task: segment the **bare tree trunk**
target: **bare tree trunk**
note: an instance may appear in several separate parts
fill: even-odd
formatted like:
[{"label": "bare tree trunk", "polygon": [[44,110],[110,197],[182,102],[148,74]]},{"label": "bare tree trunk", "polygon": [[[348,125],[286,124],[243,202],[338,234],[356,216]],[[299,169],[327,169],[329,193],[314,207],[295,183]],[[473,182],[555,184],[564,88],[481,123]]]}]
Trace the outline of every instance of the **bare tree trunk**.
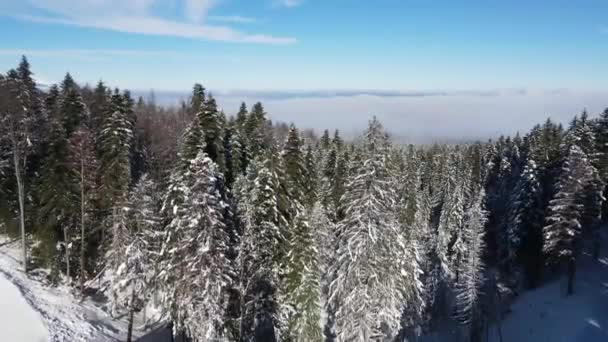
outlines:
[{"label": "bare tree trunk", "polygon": [[599,260],[600,250],[601,247],[600,242],[601,237],[600,232],[600,228],[598,224],[594,229],[593,240],[593,257],[595,260]]},{"label": "bare tree trunk", "polygon": [[85,245],[86,241],[85,232],[85,194],[84,171],[84,160],[81,158],[81,205],[81,224],[80,259],[80,290],[82,295],[84,295],[84,288],[85,266],[85,252],[86,250]]},{"label": "bare tree trunk", "polygon": [[497,331],[499,339],[500,342],[503,342],[502,328],[502,324],[501,320],[502,318],[501,303],[501,298],[497,281],[496,276],[496,272],[493,276],[493,287],[495,302],[494,308],[495,310],[497,327]]},{"label": "bare tree trunk", "polygon": [[134,316],[134,312],[133,301],[135,296],[135,292],[133,288],[131,298],[131,304],[129,310],[129,318],[128,325],[127,338],[126,342],[132,342],[132,335]]},{"label": "bare tree trunk", "polygon": [[17,182],[19,207],[20,214],[19,223],[20,227],[22,244],[23,260],[23,264],[24,272],[27,272],[27,247],[25,231],[24,201],[24,186],[21,173],[22,173],[19,153],[16,147],[13,153],[13,157],[15,173],[16,178]]},{"label": "bare tree trunk", "polygon": [[568,296],[573,294],[574,288],[574,280],[576,272],[576,261],[574,257],[570,257],[568,263],[567,278],[568,276],[567,293]]},{"label": "bare tree trunk", "polygon": [[63,231],[64,233],[64,239],[65,253],[66,271],[66,275],[69,283],[70,281],[71,272],[70,267],[70,251],[69,242],[68,229],[64,227]]}]

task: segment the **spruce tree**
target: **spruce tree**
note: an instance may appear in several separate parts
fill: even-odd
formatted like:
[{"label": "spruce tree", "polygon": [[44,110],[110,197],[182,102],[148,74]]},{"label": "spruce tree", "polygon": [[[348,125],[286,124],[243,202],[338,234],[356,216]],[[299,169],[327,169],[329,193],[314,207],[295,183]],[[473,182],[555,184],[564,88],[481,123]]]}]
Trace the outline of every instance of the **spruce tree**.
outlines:
[{"label": "spruce tree", "polygon": [[412,256],[408,255],[395,210],[397,195],[392,185],[391,176],[388,172],[387,159],[389,146],[387,137],[375,117],[370,123],[364,142],[364,156],[357,175],[350,178],[343,199],[345,205],[344,218],[338,225],[338,246],[336,262],[332,272],[336,278],[331,284],[330,299],[337,309],[336,316],[336,333],[339,341],[363,341],[389,339],[395,337],[400,327],[401,309],[410,294],[406,293],[409,267],[405,264],[412,262]]},{"label": "spruce tree", "polygon": [[25,199],[26,195],[25,172],[28,166],[28,157],[31,153],[36,142],[36,138],[34,126],[35,122],[35,113],[28,109],[28,105],[32,99],[31,89],[18,78],[15,71],[9,73],[6,77],[0,79],[0,109],[1,107],[0,124],[1,136],[7,143],[9,153],[12,158],[12,172],[16,179],[16,183],[19,219],[19,224],[21,235],[24,271],[27,271],[27,252],[26,229]]},{"label": "spruce tree", "polygon": [[574,290],[573,285],[576,272],[576,261],[580,251],[581,215],[584,205],[579,194],[583,191],[585,186],[593,177],[593,167],[580,147],[574,144],[569,147],[567,156],[562,166],[560,176],[556,186],[557,192],[549,203],[547,223],[543,229],[544,241],[543,250],[549,263],[567,265],[568,285],[567,294],[572,294]]},{"label": "spruce tree", "polygon": [[160,250],[160,239],[159,220],[157,216],[157,200],[154,183],[144,174],[135,186],[129,197],[128,206],[128,225],[127,230],[123,232],[128,239],[128,243],[123,250],[122,262],[115,271],[112,290],[114,308],[125,308],[129,315],[127,337],[127,342],[132,340],[134,312],[142,310],[153,291],[158,272],[157,263]]},{"label": "spruce tree", "polygon": [[456,285],[456,301],[455,314],[457,319],[464,324],[470,324],[480,319],[480,304],[479,299],[481,295],[481,289],[483,281],[483,263],[482,258],[484,251],[484,234],[486,218],[486,213],[483,208],[484,198],[483,189],[473,200],[471,204],[467,209],[464,216],[463,240],[466,247],[463,259],[459,266],[459,276]]},{"label": "spruce tree", "polygon": [[242,276],[241,337],[241,341],[277,341],[279,331],[284,329],[280,314],[281,310],[279,300],[281,286],[281,272],[279,268],[282,263],[282,244],[284,240],[282,227],[286,226],[286,220],[279,207],[279,199],[277,195],[280,184],[279,178],[272,165],[272,156],[268,157],[259,156],[250,166],[248,174],[255,175],[251,190],[248,195],[244,220],[246,224],[243,235],[239,257],[239,266]]},{"label": "spruce tree", "polygon": [[67,137],[70,137],[80,124],[86,122],[89,116],[88,111],[83,101],[76,84],[68,72],[61,84],[61,93],[60,97],[59,110],[61,114],[62,122],[64,131]]},{"label": "spruce tree", "polygon": [[196,115],[204,141],[203,149],[207,154],[218,166],[220,172],[225,172],[225,166],[223,146],[223,126],[221,120],[220,113],[218,110],[216,102],[213,96],[209,95],[205,101],[200,107]]}]

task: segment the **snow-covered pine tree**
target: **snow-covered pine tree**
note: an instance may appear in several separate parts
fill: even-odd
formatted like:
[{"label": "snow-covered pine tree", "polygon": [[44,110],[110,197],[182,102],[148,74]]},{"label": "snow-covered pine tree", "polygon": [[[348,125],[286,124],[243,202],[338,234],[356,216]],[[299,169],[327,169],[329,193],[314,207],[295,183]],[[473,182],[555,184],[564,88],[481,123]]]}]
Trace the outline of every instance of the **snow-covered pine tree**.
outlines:
[{"label": "snow-covered pine tree", "polygon": [[293,229],[289,245],[289,252],[287,256],[287,269],[285,289],[285,303],[288,307],[286,334],[295,341],[322,341],[322,331],[320,323],[321,317],[321,285],[319,249],[316,243],[313,228],[309,223],[308,213],[302,209],[296,215],[292,223]]},{"label": "snow-covered pine tree", "polygon": [[[601,114],[595,126],[597,161],[596,167],[598,171],[600,178],[604,184],[608,184],[608,107]],[[604,201],[602,208],[602,216],[605,220],[608,216],[608,201]],[[603,192],[607,193],[605,185]]]},{"label": "snow-covered pine tree", "polygon": [[459,265],[459,276],[455,286],[456,290],[455,317],[463,324],[470,324],[474,321],[479,319],[480,312],[479,307],[480,290],[483,282],[483,263],[482,258],[484,251],[484,234],[486,218],[486,213],[483,208],[484,198],[484,191],[482,190],[473,198],[464,215],[463,240],[465,247],[465,253]]},{"label": "snow-covered pine tree", "polygon": [[187,250],[185,262],[185,272],[175,285],[183,288],[179,292],[183,292],[179,306],[191,311],[184,314],[187,319],[183,322],[186,329],[195,340],[207,341],[221,338],[225,335],[224,326],[225,313],[228,300],[228,295],[227,291],[234,276],[234,266],[227,256],[230,243],[230,237],[224,220],[222,199],[219,190],[219,172],[218,167],[209,157],[202,150],[192,163],[189,178],[189,196],[186,203],[187,213],[183,219],[187,224],[186,240],[181,242]]},{"label": "snow-covered pine tree", "polygon": [[278,341],[280,332],[285,322],[281,322],[279,297],[281,286],[282,243],[286,240],[282,235],[287,222],[280,209],[278,196],[280,181],[273,165],[273,156],[258,156],[249,166],[248,175],[253,175],[254,179],[246,201],[244,214],[245,230],[243,234],[239,259],[239,267],[241,274],[241,291],[242,295],[241,316],[241,341]]},{"label": "snow-covered pine tree", "polygon": [[104,202],[103,207],[107,209],[118,203],[126,198],[131,177],[131,169],[130,156],[131,146],[133,139],[133,127],[128,115],[128,105],[124,100],[117,88],[112,96],[109,111],[99,138],[101,147],[100,167],[101,173],[101,196]]},{"label": "snow-covered pine tree", "polygon": [[206,100],[206,96],[205,89],[201,84],[195,83],[192,90],[192,94],[189,105],[190,105],[189,111],[190,113],[190,120],[199,112],[201,107]]},{"label": "snow-covered pine tree", "polygon": [[509,212],[506,225],[506,248],[507,252],[505,264],[514,276],[519,264],[522,263],[529,286],[533,286],[540,271],[540,255],[538,255],[542,248],[542,228],[543,222],[542,189],[539,180],[539,171],[536,163],[533,159],[532,154],[528,154],[527,160],[514,188]]},{"label": "snow-covered pine tree", "polygon": [[282,153],[283,163],[285,167],[285,174],[287,178],[287,187],[290,189],[292,197],[301,204],[304,197],[304,187],[306,172],[305,160],[302,151],[302,142],[298,130],[295,125],[291,124],[288,131],[287,138],[284,145]]},{"label": "snow-covered pine tree", "polygon": [[399,330],[403,306],[410,294],[406,293],[409,267],[405,264],[412,262],[412,256],[408,255],[403,236],[396,215],[396,203],[397,197],[387,165],[389,143],[380,123],[374,118],[370,123],[363,144],[363,159],[357,174],[350,178],[343,199],[345,219],[338,223],[337,252],[337,259],[331,271],[337,277],[332,282],[330,288],[330,300],[337,309],[336,316],[336,331],[338,341],[359,341],[382,340],[394,338]]},{"label": "snow-covered pine tree", "polygon": [[325,129],[320,139],[320,145],[321,149],[325,150],[325,151],[329,150],[329,149],[331,145],[331,140],[329,134],[329,130]]},{"label": "snow-covered pine tree", "polygon": [[544,241],[543,250],[549,263],[567,265],[568,285],[567,294],[573,294],[573,285],[576,272],[576,262],[580,247],[580,236],[582,228],[580,221],[584,205],[579,194],[583,191],[585,186],[593,178],[593,167],[580,147],[573,144],[568,147],[568,152],[562,166],[560,175],[556,186],[557,192],[549,203],[548,214],[546,218],[547,223],[543,230]]},{"label": "snow-covered pine tree", "polygon": [[127,341],[132,341],[133,318],[135,312],[142,310],[147,301],[154,292],[154,286],[158,272],[157,263],[161,240],[157,206],[158,202],[156,196],[154,183],[144,174],[138,181],[129,197],[127,212],[127,224],[126,228],[121,223],[118,231],[126,240],[126,245],[121,244],[120,248],[124,254],[117,259],[122,260],[117,269],[113,269],[112,286],[112,298],[114,310],[124,309],[129,313]]},{"label": "snow-covered pine tree", "polygon": [[444,199],[439,220],[437,249],[439,258],[441,262],[442,276],[445,281],[450,284],[458,279],[458,269],[464,250],[464,245],[462,239],[462,231],[468,184],[466,179],[463,175],[462,168],[464,167],[460,151],[456,150],[450,152],[448,161],[445,166],[445,170],[442,188]]},{"label": "snow-covered pine tree", "polygon": [[[37,191],[40,204],[39,217],[41,228],[37,234],[42,239],[41,250],[47,261],[54,260],[57,250],[55,246],[57,242],[61,241],[66,273],[68,280],[72,275],[72,260],[78,253],[71,253],[80,242],[80,223],[79,216],[81,204],[79,200],[81,190],[70,167],[68,151],[68,139],[72,136],[78,125],[88,117],[88,111],[82,100],[75,83],[71,76],[67,74],[61,85],[61,90],[57,99],[55,116],[49,118],[49,125],[50,131],[47,135],[46,154]],[[52,269],[56,272],[58,265],[52,263]]]},{"label": "snow-covered pine tree", "polygon": [[80,124],[88,121],[89,114],[87,109],[79,92],[77,85],[69,73],[67,73],[61,84],[61,92],[59,104],[59,110],[64,131],[68,139],[72,134],[80,125]]},{"label": "snow-covered pine tree", "polygon": [[12,158],[13,174],[15,176],[16,182],[19,218],[19,226],[21,233],[23,260],[24,271],[27,271],[27,246],[25,221],[25,199],[26,195],[25,174],[28,164],[28,156],[31,152],[36,142],[35,131],[34,127],[35,121],[34,113],[27,108],[34,95],[20,79],[17,72],[12,69],[5,78],[0,78],[0,137],[6,141]]},{"label": "snow-covered pine tree", "polygon": [[217,164],[220,172],[225,172],[224,152],[222,139],[223,135],[223,127],[215,99],[210,93],[209,95],[196,114],[197,122],[200,126],[204,140],[203,150],[207,154],[209,158]]},{"label": "snow-covered pine tree", "polygon": [[417,254],[419,258],[419,265],[421,272],[419,279],[423,286],[419,290],[419,295],[421,299],[420,307],[420,311],[412,311],[418,315],[418,320],[410,323],[418,323],[423,329],[428,327],[434,315],[435,305],[435,301],[439,288],[441,276],[441,267],[437,253],[437,231],[433,228],[431,220],[433,207],[428,187],[416,191],[416,208],[413,222],[411,227],[413,240],[417,249]]},{"label": "snow-covered pine tree", "polygon": [[235,128],[240,132],[238,133],[242,135],[246,133],[246,126],[248,113],[247,106],[245,102],[242,102],[236,115],[235,122],[236,123],[236,127]]},{"label": "snow-covered pine tree", "polygon": [[306,208],[312,209],[314,205],[318,199],[318,189],[319,183],[318,176],[318,171],[316,162],[316,158],[311,144],[309,143],[306,147],[306,152],[304,158],[305,169],[304,184],[304,197],[303,202]]},{"label": "snow-covered pine tree", "polygon": [[[401,336],[415,336],[420,334],[425,321],[423,317],[427,298],[424,285],[425,271],[430,273],[430,269],[425,269],[430,259],[432,251],[431,241],[435,241],[435,233],[430,230],[430,204],[427,189],[421,188],[422,181],[421,176],[422,164],[416,155],[414,147],[409,145],[399,177],[393,177],[394,187],[400,190],[398,206],[399,219],[401,226],[401,233],[404,238],[406,246],[406,253],[410,260],[406,265],[405,272],[407,276],[405,292],[409,295],[404,302],[401,324]],[[393,158],[402,159],[402,151],[393,153]]]},{"label": "snow-covered pine tree", "polygon": [[47,146],[47,155],[42,165],[41,176],[37,185],[37,199],[40,205],[37,211],[37,218],[40,225],[36,235],[40,239],[41,243],[38,248],[43,260],[52,270],[52,278],[54,282],[58,281],[59,270],[64,267],[55,263],[58,255],[57,243],[61,241],[63,260],[68,278],[71,276],[71,267],[70,252],[73,238],[79,235],[75,225],[75,213],[79,212],[78,198],[79,190],[67,163],[67,138],[60,118],[51,118],[50,125],[51,131],[47,133],[49,138]]},{"label": "snow-covered pine tree", "polygon": [[252,158],[256,157],[269,147],[269,143],[267,135],[267,126],[266,113],[261,103],[259,102],[254,104],[250,112],[246,125],[246,133],[248,150]]},{"label": "snow-covered pine tree", "polygon": [[596,131],[593,126],[593,122],[589,121],[587,112],[584,110],[574,126],[570,128],[570,132],[566,136],[566,140],[571,141],[581,148],[591,163],[592,167],[592,174],[591,178],[585,186],[583,191],[580,195],[582,198],[583,207],[580,220],[581,225],[585,227],[584,231],[587,235],[591,235],[594,240],[594,255],[598,257],[600,244],[599,229],[600,219],[602,215],[604,182],[601,178],[597,167],[601,167],[600,156],[598,152],[596,138]]},{"label": "snow-covered pine tree", "polygon": [[318,274],[318,257],[313,234],[308,221],[308,213],[303,203],[305,197],[306,169],[299,133],[296,127],[292,124],[289,128],[282,154],[285,178],[284,187],[288,189],[289,211],[294,213],[284,215],[289,221],[290,226],[289,233],[284,232],[285,237],[289,239],[286,254],[286,262],[285,303],[287,310],[286,314],[287,325],[285,334],[296,341],[316,341],[321,340],[320,315],[320,278]]}]

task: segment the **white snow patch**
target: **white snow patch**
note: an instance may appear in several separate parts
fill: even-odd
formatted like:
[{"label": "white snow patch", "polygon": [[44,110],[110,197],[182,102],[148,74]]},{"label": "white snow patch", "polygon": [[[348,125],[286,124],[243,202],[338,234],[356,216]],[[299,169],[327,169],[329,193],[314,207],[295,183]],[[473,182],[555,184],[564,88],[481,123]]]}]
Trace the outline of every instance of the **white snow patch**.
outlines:
[{"label": "white snow patch", "polygon": [[[511,311],[502,323],[503,341],[531,342],[536,341],[569,342],[603,342],[608,341],[608,264],[606,256],[602,256],[599,260],[595,260],[587,253],[583,253],[580,258],[572,296],[565,296],[566,281],[563,277],[540,288],[522,294],[511,307]],[[499,342],[497,331],[494,326],[490,331],[490,341]],[[606,249],[605,241],[602,248]]]},{"label": "white snow patch", "polygon": [[[45,283],[42,279],[33,272],[29,275],[23,274],[18,241],[6,245],[6,239],[0,234],[0,341],[38,342],[43,341],[94,341],[98,342],[113,341],[124,341],[126,337],[127,326],[126,315],[116,318],[111,317],[108,312],[104,309],[107,303],[100,303],[88,298],[82,301],[73,293],[70,287],[63,285],[55,287]],[[24,333],[22,327],[27,326],[27,333],[37,333],[41,332],[38,326],[43,324],[42,328],[46,335],[41,335],[43,339],[8,338],[5,334],[7,330],[3,324],[9,324],[16,329],[15,333]],[[138,337],[143,333],[138,328],[141,323],[136,319],[135,323],[134,336]],[[25,310],[24,306],[30,309],[30,313],[22,312],[23,316],[17,316],[16,310]],[[17,321],[8,320],[7,317],[13,318]],[[9,285],[8,290],[3,289]],[[32,314],[36,319],[31,318]]]},{"label": "white snow patch", "polygon": [[42,322],[42,318],[37,312],[33,310],[21,295],[18,289],[2,275],[0,275],[0,330],[3,341],[40,342],[49,341],[49,334]]}]

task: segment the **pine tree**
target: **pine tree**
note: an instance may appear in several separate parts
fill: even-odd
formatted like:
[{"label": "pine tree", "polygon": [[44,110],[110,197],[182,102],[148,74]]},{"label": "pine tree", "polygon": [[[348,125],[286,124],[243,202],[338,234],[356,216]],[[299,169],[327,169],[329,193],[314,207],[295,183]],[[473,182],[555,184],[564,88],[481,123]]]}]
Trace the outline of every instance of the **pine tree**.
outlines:
[{"label": "pine tree", "polygon": [[242,135],[246,133],[246,128],[248,112],[247,107],[245,102],[242,102],[240,106],[239,110],[236,115],[235,123],[236,125],[236,130]]},{"label": "pine tree", "polygon": [[511,201],[511,211],[508,218],[506,235],[507,233],[507,259],[506,263],[511,271],[515,271],[519,262],[522,262],[529,286],[535,286],[540,269],[542,256],[538,254],[542,251],[542,228],[543,222],[542,189],[539,180],[539,171],[536,163],[530,155],[516,183]]},{"label": "pine tree", "polygon": [[100,135],[101,153],[100,163],[101,165],[101,189],[102,197],[105,201],[105,208],[111,207],[113,203],[117,203],[126,198],[131,176],[130,152],[133,139],[133,127],[128,114],[128,103],[125,103],[124,97],[116,90],[111,99],[111,104],[106,121]]},{"label": "pine tree", "polygon": [[319,177],[317,168],[316,159],[312,149],[312,147],[309,143],[306,148],[306,152],[304,158],[305,171],[303,188],[304,194],[304,204],[307,208],[311,209],[318,200],[318,190],[319,182],[318,177]]},{"label": "pine tree", "polygon": [[202,150],[193,162],[185,178],[186,199],[170,224],[167,251],[168,266],[164,270],[170,296],[166,306],[178,328],[184,329],[191,337],[209,340],[221,338],[225,333],[224,321],[228,298],[227,291],[234,273],[232,262],[228,259],[229,235],[224,219],[222,202],[218,187],[218,174],[217,166]]},{"label": "pine tree", "polygon": [[446,165],[445,176],[443,183],[444,202],[441,208],[441,213],[438,228],[438,253],[441,265],[444,280],[446,280],[450,283],[458,280],[458,268],[462,260],[465,248],[462,234],[464,213],[468,185],[465,178],[460,176],[463,165],[459,151],[451,151],[449,159],[449,163]]},{"label": "pine tree", "polygon": [[198,119],[197,123],[200,125],[200,129],[204,138],[204,142],[203,149],[207,154],[218,166],[220,172],[225,172],[223,144],[222,140],[223,134],[223,128],[220,117],[220,112],[218,111],[216,102],[213,96],[209,95],[198,111],[196,115]]},{"label": "pine tree", "polygon": [[252,158],[256,157],[269,147],[267,133],[267,126],[266,113],[261,103],[257,102],[252,108],[246,124],[246,135],[248,139],[247,146],[248,146],[248,150]]},{"label": "pine tree", "polygon": [[153,288],[158,272],[157,264],[160,245],[159,219],[156,215],[157,211],[157,201],[153,182],[144,174],[138,182],[130,196],[128,204],[128,229],[123,232],[128,238],[128,243],[123,251],[122,262],[115,271],[116,273],[113,278],[112,297],[114,306],[126,309],[129,314],[129,321],[127,341],[132,341],[133,316],[135,312],[141,310],[152,293]]},{"label": "pine tree", "polygon": [[573,144],[569,148],[567,156],[563,164],[560,177],[556,186],[557,192],[551,201],[548,209],[547,224],[543,229],[544,243],[543,250],[550,264],[567,264],[568,284],[568,294],[573,294],[573,283],[576,271],[576,260],[580,249],[581,215],[584,205],[579,195],[584,190],[585,184],[593,178],[593,167],[579,146]]},{"label": "pine tree", "polygon": [[201,108],[204,104],[206,100],[206,96],[205,89],[201,84],[195,83],[193,87],[192,95],[190,99],[190,105],[191,117],[196,116],[196,113],[200,112]]},{"label": "pine tree", "polygon": [[109,89],[105,85],[102,81],[99,81],[93,91],[92,98],[87,102],[89,106],[90,116],[90,127],[93,132],[101,132],[104,124],[106,120],[109,113],[110,101],[111,94]]},{"label": "pine tree", "polygon": [[281,310],[278,300],[281,287],[281,272],[279,268],[282,263],[282,244],[285,239],[282,235],[286,224],[286,220],[280,209],[277,195],[280,184],[279,178],[272,165],[271,157],[258,157],[250,166],[248,173],[255,176],[245,207],[245,225],[239,257],[239,263],[242,276],[241,341],[277,341],[279,331],[283,330],[280,314]]},{"label": "pine tree", "polygon": [[68,72],[61,84],[61,93],[60,97],[59,110],[61,114],[62,122],[64,131],[67,137],[70,137],[80,124],[86,122],[89,116],[88,111],[83,101],[76,84]]},{"label": "pine tree", "polygon": [[428,188],[423,188],[416,192],[416,208],[413,222],[411,226],[412,235],[412,239],[418,251],[420,270],[421,268],[420,280],[423,285],[422,289],[419,293],[421,298],[420,319],[420,324],[424,327],[429,324],[434,315],[434,309],[439,289],[441,274],[441,267],[437,251],[437,234],[432,225],[432,204]]},{"label": "pine tree", "polygon": [[53,263],[58,258],[56,245],[60,240],[62,243],[66,273],[69,279],[71,275],[71,257],[72,241],[77,234],[76,225],[78,198],[79,190],[67,162],[67,147],[68,141],[62,123],[58,119],[51,120],[51,132],[49,132],[49,143],[47,149],[47,155],[43,163],[41,175],[37,189],[37,195],[40,206],[37,212],[39,227],[37,235],[41,242],[38,249],[41,253],[44,261],[52,270],[54,280],[56,281],[60,264]]},{"label": "pine tree", "polygon": [[392,184],[386,161],[389,147],[387,137],[375,117],[371,122],[365,137],[364,148],[364,158],[358,174],[350,178],[343,199],[345,206],[345,219],[338,224],[338,241],[337,260],[332,272],[336,277],[331,286],[331,302],[337,307],[336,318],[337,337],[339,341],[358,341],[381,340],[395,337],[399,329],[402,307],[409,295],[406,291],[408,276],[406,263],[411,262],[412,256],[408,255],[395,210],[397,196]]},{"label": "pine tree", "polygon": [[322,331],[319,323],[321,318],[321,309],[320,305],[321,289],[320,262],[318,254],[319,250],[306,212],[300,211],[294,219],[293,228],[290,241],[290,248],[288,256],[286,282],[285,286],[286,290],[285,301],[289,308],[287,334],[296,341],[322,341]]},{"label": "pine tree", "polygon": [[25,220],[25,174],[28,164],[28,156],[32,151],[36,141],[34,125],[35,121],[34,113],[28,109],[27,105],[31,100],[31,90],[17,76],[15,71],[8,73],[7,77],[0,79],[0,106],[1,110],[0,121],[1,137],[7,141],[8,150],[12,156],[13,173],[16,180],[17,197],[19,205],[19,225],[21,233],[23,260],[24,270],[27,271],[27,248]]},{"label": "pine tree", "polygon": [[323,134],[320,140],[321,147],[323,150],[327,150],[330,148],[331,144],[331,142],[329,134],[329,130],[325,129]]},{"label": "pine tree", "polygon": [[301,203],[304,198],[304,186],[306,173],[304,157],[302,154],[301,140],[297,129],[292,123],[289,128],[288,134],[282,154],[285,167],[285,173],[287,177],[288,186],[295,200]]},{"label": "pine tree", "polygon": [[484,250],[484,227],[486,220],[486,213],[483,208],[484,198],[483,189],[474,199],[470,206],[466,209],[464,220],[463,239],[466,247],[464,256],[459,268],[459,278],[456,284],[456,317],[462,324],[470,324],[480,318],[479,301],[481,288],[483,281],[483,265],[482,258]]}]

